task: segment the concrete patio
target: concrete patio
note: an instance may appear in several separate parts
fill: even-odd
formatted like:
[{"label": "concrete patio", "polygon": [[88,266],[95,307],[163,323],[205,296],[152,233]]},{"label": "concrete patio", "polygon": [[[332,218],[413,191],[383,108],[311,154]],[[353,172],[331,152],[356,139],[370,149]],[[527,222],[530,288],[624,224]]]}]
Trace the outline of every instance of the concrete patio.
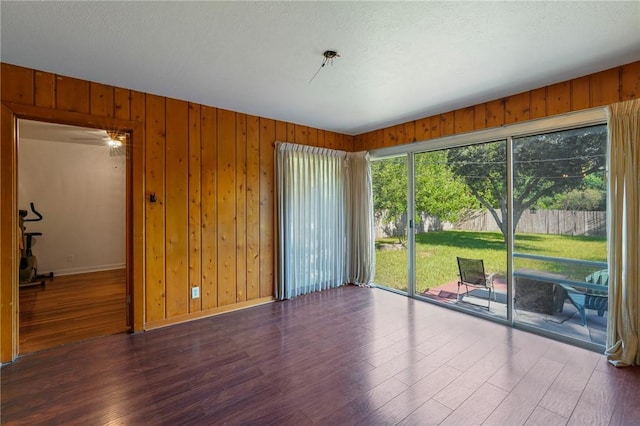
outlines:
[{"label": "concrete patio", "polygon": [[[598,316],[596,311],[587,310],[587,325],[583,327],[577,309],[566,299],[560,312],[552,314],[546,314],[518,309],[514,309],[515,321],[558,334],[604,346],[606,341],[607,318],[605,313],[603,317]],[[505,278],[494,278],[495,301],[492,297],[490,310],[487,310],[488,290],[469,287],[469,294],[463,296],[461,300],[457,300],[457,280],[435,287],[429,288],[418,293],[419,295],[444,304],[452,304],[487,315],[502,318],[506,318],[507,287]],[[467,290],[461,287],[461,295]]]}]

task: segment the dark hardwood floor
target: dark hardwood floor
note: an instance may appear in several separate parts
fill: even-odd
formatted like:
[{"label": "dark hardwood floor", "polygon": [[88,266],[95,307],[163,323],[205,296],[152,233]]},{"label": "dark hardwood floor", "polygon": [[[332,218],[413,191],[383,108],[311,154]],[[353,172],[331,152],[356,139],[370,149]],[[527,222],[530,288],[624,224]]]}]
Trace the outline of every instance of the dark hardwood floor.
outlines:
[{"label": "dark hardwood floor", "polygon": [[134,335],[122,334],[61,346],[25,356],[1,369],[2,424],[138,424],[151,425],[266,424],[289,425],[317,424],[406,425],[501,425],[542,424],[637,425],[640,420],[640,368],[617,369],[608,365],[602,355],[380,290],[354,287],[344,287],[283,302],[269,304]]},{"label": "dark hardwood floor", "polygon": [[19,354],[25,354],[85,339],[125,332],[130,329],[126,324],[127,320],[126,289],[126,269],[113,270],[62,276],[57,276],[52,280],[47,280],[44,287],[38,286],[20,287],[19,292]]}]

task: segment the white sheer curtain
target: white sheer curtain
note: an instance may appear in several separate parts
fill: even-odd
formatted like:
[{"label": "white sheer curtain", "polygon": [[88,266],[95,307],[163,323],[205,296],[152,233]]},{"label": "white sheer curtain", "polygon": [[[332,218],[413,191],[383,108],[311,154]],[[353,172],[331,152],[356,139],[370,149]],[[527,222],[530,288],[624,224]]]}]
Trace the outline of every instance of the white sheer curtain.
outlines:
[{"label": "white sheer curtain", "polygon": [[640,204],[640,99],[611,105],[608,109],[609,127],[609,217],[609,298],[607,344],[606,353],[610,362],[617,366],[640,365],[640,353],[638,349],[638,343],[640,327],[640,272]]},{"label": "white sheer curtain", "polygon": [[[352,162],[347,152],[280,142],[275,142],[277,231],[276,298],[281,300],[312,292],[339,286],[357,280],[357,284],[368,284],[372,278],[373,272],[364,270],[373,266],[372,260],[364,261],[367,241],[354,241],[366,237],[367,232],[361,228],[368,222],[372,224],[372,218],[364,218],[358,229],[349,229],[354,221],[350,219],[350,214],[365,216],[372,213],[372,207],[366,207],[367,196],[362,197],[353,192],[366,191],[367,173],[359,171],[363,164],[368,167],[368,161],[364,155],[350,167]],[[348,207],[353,199],[358,200],[356,207]],[[354,262],[361,262],[364,266],[356,267]],[[373,256],[373,240],[371,239],[371,253]],[[373,231],[372,226],[370,233],[372,239]]]}]

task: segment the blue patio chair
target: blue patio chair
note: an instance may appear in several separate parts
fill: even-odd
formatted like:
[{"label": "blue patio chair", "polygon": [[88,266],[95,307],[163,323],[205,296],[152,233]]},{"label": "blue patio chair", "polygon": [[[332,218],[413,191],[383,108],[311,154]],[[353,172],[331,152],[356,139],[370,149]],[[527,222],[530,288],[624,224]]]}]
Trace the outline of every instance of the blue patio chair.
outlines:
[{"label": "blue patio chair", "polygon": [[584,280],[589,283],[603,286],[603,290],[596,290],[588,289],[585,291],[578,290],[571,286],[561,285],[567,292],[567,296],[571,302],[576,308],[580,315],[583,327],[587,325],[586,318],[586,309],[596,310],[599,316],[603,316],[604,312],[608,310],[608,270],[604,269],[593,273],[587,276]]},{"label": "blue patio chair", "polygon": [[496,300],[495,291],[493,285],[494,274],[488,275],[485,272],[484,264],[482,259],[470,259],[457,257],[457,261],[459,270],[460,278],[458,282],[457,300],[461,300],[460,289],[461,284],[466,286],[466,293],[468,296],[469,290],[468,286],[479,287],[484,288],[488,290],[488,308],[490,311],[490,305],[492,290],[494,294],[494,300]]}]

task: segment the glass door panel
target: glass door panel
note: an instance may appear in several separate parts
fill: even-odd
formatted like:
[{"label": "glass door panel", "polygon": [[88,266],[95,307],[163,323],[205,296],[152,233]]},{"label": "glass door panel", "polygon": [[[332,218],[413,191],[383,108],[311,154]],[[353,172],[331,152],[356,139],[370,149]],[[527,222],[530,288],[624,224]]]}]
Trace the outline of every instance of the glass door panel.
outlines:
[{"label": "glass door panel", "polygon": [[374,208],[375,228],[376,268],[374,281],[378,285],[399,292],[408,293],[408,252],[407,248],[408,226],[407,210],[408,176],[407,155],[397,157],[387,158],[376,160],[371,163],[372,173]]},{"label": "glass door panel", "polygon": [[514,278],[514,321],[549,332],[596,345],[604,345],[606,338],[606,316],[608,288],[606,198],[606,161],[607,125],[600,125],[513,139],[513,202],[514,236],[513,272]]},{"label": "glass door panel", "polygon": [[[415,262],[416,284],[415,295],[445,304],[454,304],[464,309],[502,318],[507,318],[507,253],[505,225],[503,219],[506,215],[507,195],[506,140],[415,154],[414,162],[415,241]],[[459,286],[460,269],[457,259],[459,258],[481,260],[489,286]]]}]

